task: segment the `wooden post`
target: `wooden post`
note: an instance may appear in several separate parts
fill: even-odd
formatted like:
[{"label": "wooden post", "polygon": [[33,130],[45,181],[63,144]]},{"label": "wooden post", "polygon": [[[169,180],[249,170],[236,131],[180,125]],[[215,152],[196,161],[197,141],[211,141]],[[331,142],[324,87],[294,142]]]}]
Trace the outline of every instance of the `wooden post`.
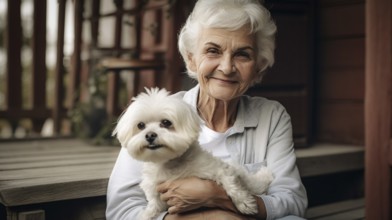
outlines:
[{"label": "wooden post", "polygon": [[177,47],[178,39],[178,34],[183,24],[184,24],[196,1],[177,1],[173,7],[168,21],[164,22],[165,26],[163,29],[167,33],[163,33],[167,39],[165,39],[166,43],[167,50],[165,56],[166,60],[169,64],[164,71],[164,76],[160,78],[165,80],[164,87],[173,92],[176,92],[180,90],[182,84],[181,80],[181,75],[184,71],[185,65]]},{"label": "wooden post", "polygon": [[[20,11],[21,5],[21,0],[7,0],[8,7],[7,18],[7,26],[5,32],[5,43],[7,59],[6,68],[6,81],[7,79],[6,97],[7,111],[9,112],[20,111],[22,107],[22,75],[21,58],[22,38],[21,15]],[[15,130],[17,123],[17,119],[11,119],[11,123]]]},{"label": "wooden post", "polygon": [[64,88],[63,84],[64,80],[64,67],[63,63],[64,53],[64,38],[65,22],[65,18],[66,4],[67,0],[58,0],[58,25],[57,40],[56,61],[55,80],[54,103],[52,115],[54,124],[54,133],[59,135],[61,128],[61,121],[62,117],[61,115],[63,108],[64,92]]},{"label": "wooden post", "polygon": [[391,197],[391,115],[392,93],[391,95],[392,83],[392,4],[390,0],[372,0],[366,2],[366,64],[365,77],[366,81],[365,104],[365,143],[366,147],[365,154],[365,181],[366,219],[388,220],[392,218]]},{"label": "wooden post", "polygon": [[72,63],[71,78],[69,86],[70,86],[69,93],[69,107],[70,109],[74,108],[75,104],[79,99],[80,89],[80,84],[81,78],[80,80],[81,64],[82,33],[83,19],[83,10],[84,0],[74,0],[74,14],[75,12],[74,19],[74,49],[72,57]]},{"label": "wooden post", "polygon": [[91,2],[92,11],[91,22],[91,44],[93,48],[97,48],[98,46],[99,25],[100,4],[101,0],[95,0]]},{"label": "wooden post", "polygon": [[[32,58],[32,92],[33,108],[38,111],[42,111],[46,109],[46,80],[47,76],[46,71],[46,11],[47,5],[46,1],[38,0],[34,0],[34,13],[33,18],[34,26],[32,46],[33,57]],[[45,118],[41,118],[37,119],[33,119],[33,130],[39,133],[45,120]]]},{"label": "wooden post", "polygon": [[[118,104],[119,88],[120,78],[119,74],[108,74],[108,85],[107,104],[106,108],[109,119],[109,121],[117,114]],[[123,8],[123,0],[119,0],[115,2],[117,2],[116,9],[117,11],[115,19],[115,28],[114,47],[116,52],[116,56],[120,56],[119,52],[121,48],[122,33],[122,29],[123,13],[121,13],[121,12]]]}]

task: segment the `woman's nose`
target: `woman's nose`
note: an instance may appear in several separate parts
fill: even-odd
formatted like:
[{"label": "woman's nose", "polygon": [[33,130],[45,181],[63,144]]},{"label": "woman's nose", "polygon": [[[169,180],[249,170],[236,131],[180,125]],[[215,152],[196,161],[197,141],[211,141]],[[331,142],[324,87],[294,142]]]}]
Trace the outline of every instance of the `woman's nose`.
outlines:
[{"label": "woman's nose", "polygon": [[220,63],[220,69],[222,73],[228,75],[226,74],[231,74],[231,73],[235,72],[235,66],[233,61],[231,57],[232,56],[225,56],[223,57],[222,58],[222,59]]}]

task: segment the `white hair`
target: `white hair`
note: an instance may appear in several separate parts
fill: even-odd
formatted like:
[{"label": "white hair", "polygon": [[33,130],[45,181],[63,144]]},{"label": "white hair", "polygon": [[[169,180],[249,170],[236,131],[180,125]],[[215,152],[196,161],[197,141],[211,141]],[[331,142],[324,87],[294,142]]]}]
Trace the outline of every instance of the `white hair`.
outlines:
[{"label": "white hair", "polygon": [[230,30],[238,30],[245,26],[249,27],[250,33],[256,35],[257,57],[256,63],[258,70],[258,77],[255,82],[260,82],[267,67],[271,67],[274,62],[275,38],[276,26],[271,17],[269,11],[256,0],[198,0],[192,12],[188,18],[179,35],[178,48],[186,64],[188,73],[190,77],[197,79],[197,74],[188,68],[189,55],[194,53],[196,46],[197,40],[200,35],[202,28],[220,28]]}]

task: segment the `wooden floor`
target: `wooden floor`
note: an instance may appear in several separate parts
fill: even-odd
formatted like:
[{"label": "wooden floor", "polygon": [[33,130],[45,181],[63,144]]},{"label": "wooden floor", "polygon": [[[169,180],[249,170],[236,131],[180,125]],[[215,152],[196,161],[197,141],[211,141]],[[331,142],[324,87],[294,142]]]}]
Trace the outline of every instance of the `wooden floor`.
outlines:
[{"label": "wooden floor", "polygon": [[[81,140],[70,139],[58,140],[22,141],[0,143],[0,203],[5,207],[18,207],[62,201],[90,198],[105,198],[107,182],[120,148],[119,146],[92,146]],[[312,148],[297,150],[298,166],[303,177],[309,177],[350,170],[363,169],[363,148],[354,146],[334,146],[318,145]],[[347,201],[310,208],[307,213],[307,219],[322,220],[345,220],[364,219],[364,199]],[[103,207],[100,213],[104,216],[104,199],[99,205]],[[48,210],[44,210],[49,215]]]},{"label": "wooden floor", "polygon": [[6,206],[15,206],[73,199],[84,197],[102,196],[106,195],[106,188],[108,179],[119,151],[121,147],[109,146],[92,146],[80,140],[69,139],[59,140],[23,141],[0,143],[0,202]]}]

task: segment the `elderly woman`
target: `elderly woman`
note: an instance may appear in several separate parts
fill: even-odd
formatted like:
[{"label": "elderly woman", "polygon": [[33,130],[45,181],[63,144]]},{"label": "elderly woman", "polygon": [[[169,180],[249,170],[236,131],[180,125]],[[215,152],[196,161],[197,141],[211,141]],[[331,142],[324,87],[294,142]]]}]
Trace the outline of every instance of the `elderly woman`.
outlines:
[{"label": "elderly woman", "polygon": [[[189,75],[198,80],[198,86],[188,91],[178,93],[174,95],[192,105],[204,121],[199,139],[201,146],[226,161],[231,160],[243,165],[250,173],[266,165],[273,173],[274,179],[265,195],[255,195],[258,206],[258,213],[254,216],[244,216],[239,213],[223,189],[213,181],[194,178],[183,179],[159,185],[157,189],[161,194],[161,199],[167,202],[170,211],[161,214],[157,219],[299,219],[304,215],[307,204],[306,192],[301,182],[294,153],[290,118],[283,106],[276,102],[259,97],[251,97],[244,95],[248,88],[260,81],[267,67],[272,66],[274,59],[274,38],[276,27],[267,10],[255,0],[199,0],[181,31],[179,38],[179,49],[185,61]],[[138,214],[147,204],[143,191],[139,188],[141,163],[134,160],[122,149],[110,178],[107,197],[107,218],[115,220],[126,219],[137,219]]]}]

